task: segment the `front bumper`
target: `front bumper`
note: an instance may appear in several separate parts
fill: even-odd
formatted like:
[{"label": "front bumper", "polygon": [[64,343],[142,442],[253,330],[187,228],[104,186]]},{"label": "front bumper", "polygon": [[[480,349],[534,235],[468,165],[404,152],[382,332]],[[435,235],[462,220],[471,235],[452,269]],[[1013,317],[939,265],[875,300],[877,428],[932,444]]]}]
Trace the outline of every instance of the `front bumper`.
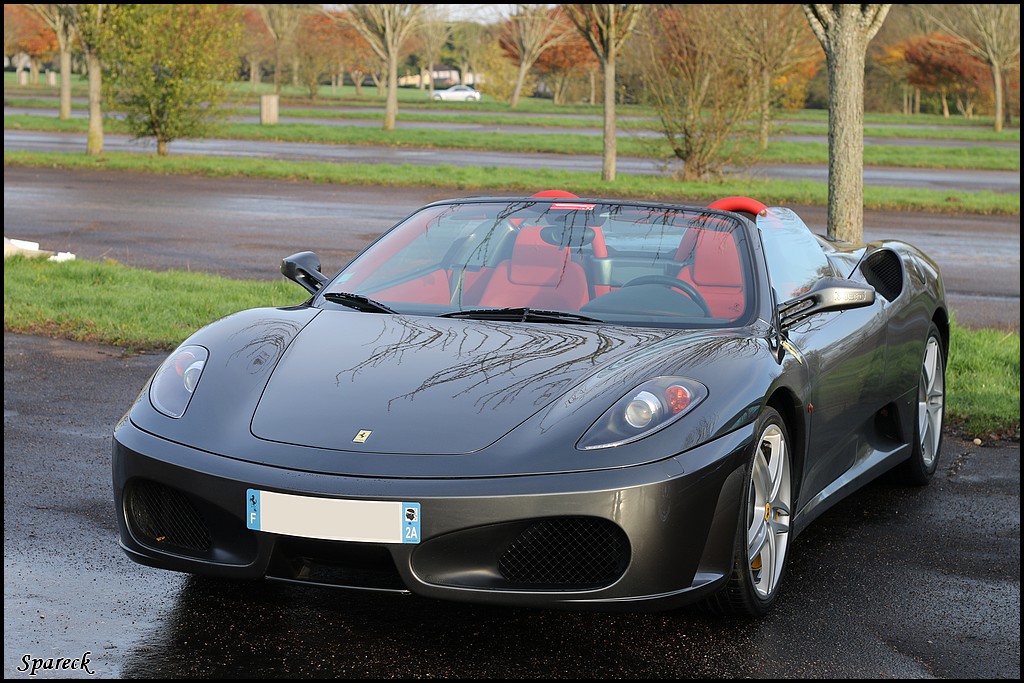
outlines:
[{"label": "front bumper", "polygon": [[[237,578],[268,578],[351,588],[408,592],[430,598],[533,607],[663,609],[696,600],[721,586],[731,569],[745,467],[753,437],[751,424],[675,457],[640,466],[578,473],[457,479],[379,478],[326,475],[258,464],[196,450],[149,434],[125,419],[115,430],[113,442],[113,482],[121,544],[128,556],[141,564],[183,572]],[[305,496],[359,500],[417,501],[421,509],[420,544],[325,541],[253,531],[246,526],[246,493],[249,488]]]}]

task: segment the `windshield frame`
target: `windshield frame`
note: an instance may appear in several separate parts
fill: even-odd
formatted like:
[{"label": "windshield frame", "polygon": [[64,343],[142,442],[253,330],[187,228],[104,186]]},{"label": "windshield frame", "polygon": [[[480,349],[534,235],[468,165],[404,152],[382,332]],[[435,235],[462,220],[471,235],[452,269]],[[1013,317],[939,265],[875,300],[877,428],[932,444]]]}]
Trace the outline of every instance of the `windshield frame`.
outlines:
[{"label": "windshield frame", "polygon": [[[696,206],[655,202],[582,198],[496,197],[477,197],[473,198],[441,200],[421,207],[406,216],[371,242],[330,279],[311,301],[311,305],[337,311],[341,306],[327,302],[324,295],[330,292],[348,292],[378,300],[402,315],[436,316],[483,308],[503,308],[460,301],[445,305],[398,302],[374,296],[374,291],[367,291],[358,287],[346,288],[345,282],[353,278],[358,268],[388,240],[411,221],[429,212],[436,212],[428,220],[436,220],[438,210],[463,208],[484,205],[509,207],[511,213],[539,207],[544,215],[553,211],[592,211],[597,207],[618,212],[648,212],[652,215],[668,215],[675,219],[670,228],[680,230],[676,239],[698,219],[713,220],[716,224],[729,223],[728,230],[715,231],[733,233],[741,271],[745,302],[742,312],[730,319],[719,318],[699,319],[695,317],[631,316],[620,311],[613,315],[589,311],[584,308],[537,306],[532,308],[560,311],[594,317],[610,324],[638,327],[697,328],[711,329],[734,328],[752,324],[757,318],[762,317],[762,270],[755,261],[761,250],[756,226],[746,217],[736,213]],[[381,261],[386,265],[406,244]],[[677,224],[687,216],[690,222],[684,229]],[[426,232],[427,228],[422,228],[409,241]],[[388,288],[377,287],[375,291],[384,291]],[[674,262],[665,264],[672,269]]]}]

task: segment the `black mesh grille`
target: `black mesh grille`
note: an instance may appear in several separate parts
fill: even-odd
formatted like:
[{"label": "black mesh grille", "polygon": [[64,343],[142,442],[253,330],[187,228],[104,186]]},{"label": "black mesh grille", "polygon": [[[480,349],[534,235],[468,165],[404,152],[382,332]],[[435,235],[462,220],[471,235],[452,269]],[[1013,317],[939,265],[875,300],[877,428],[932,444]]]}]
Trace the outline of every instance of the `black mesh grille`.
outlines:
[{"label": "black mesh grille", "polygon": [[903,290],[903,273],[899,257],[893,252],[889,250],[880,250],[868,257],[861,269],[868,283],[872,285],[880,295],[890,301],[895,300]]},{"label": "black mesh grille", "polygon": [[158,548],[170,546],[193,551],[207,551],[210,547],[210,538],[208,530],[202,518],[184,494],[167,486],[146,480],[133,480],[128,486],[125,495],[127,518],[133,533],[141,543]]},{"label": "black mesh grille", "polygon": [[622,575],[628,562],[629,546],[625,533],[615,524],[607,520],[592,518],[561,518],[543,520],[531,525],[510,544],[499,560],[499,572],[511,583],[519,584],[594,587],[608,585]]}]

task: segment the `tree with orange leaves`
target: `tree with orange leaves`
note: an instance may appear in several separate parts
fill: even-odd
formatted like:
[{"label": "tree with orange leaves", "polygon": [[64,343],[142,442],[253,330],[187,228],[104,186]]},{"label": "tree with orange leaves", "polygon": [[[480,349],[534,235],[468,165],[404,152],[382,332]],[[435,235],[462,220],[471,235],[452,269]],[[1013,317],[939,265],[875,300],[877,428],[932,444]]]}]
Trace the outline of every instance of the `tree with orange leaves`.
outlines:
[{"label": "tree with orange leaves", "polygon": [[935,93],[939,96],[944,117],[949,117],[948,96],[952,95],[961,114],[969,118],[973,116],[974,100],[983,93],[991,97],[991,87],[988,81],[989,71],[986,65],[974,56],[962,42],[947,34],[934,33],[924,36],[916,36],[907,40],[902,46],[904,59],[910,68],[907,78],[910,84]]},{"label": "tree with orange leaves", "polygon": [[299,63],[300,79],[309,91],[310,97],[314,102],[317,97],[321,78],[326,75],[336,73],[345,43],[346,37],[338,21],[324,14],[309,14],[303,17],[297,35],[296,46]]},{"label": "tree with orange leaves", "polygon": [[529,71],[543,54],[554,47],[569,40],[573,33],[568,23],[563,20],[564,14],[545,5],[519,4],[508,19],[501,26],[499,37],[499,44],[506,54],[518,67],[515,83],[509,105],[512,109],[518,105]]},{"label": "tree with orange leaves", "polygon": [[[553,46],[543,53],[536,61],[535,68],[543,76],[553,95],[554,104],[566,104],[566,96],[570,86],[573,82],[589,74],[593,74],[600,66],[597,58],[584,38],[576,32],[570,32],[570,36],[566,41]],[[589,98],[592,104],[594,97],[592,92]]]},{"label": "tree with orange leaves", "polygon": [[240,57],[247,66],[249,71],[249,79],[254,90],[262,80],[262,63],[275,58],[275,41],[258,9],[253,6],[246,6],[242,18],[241,37],[239,41]]},{"label": "tree with orange leaves", "polygon": [[12,57],[22,53],[29,58],[30,83],[38,83],[38,76],[43,63],[57,55],[58,43],[56,34],[40,16],[26,5],[12,4],[4,4],[5,55]]}]

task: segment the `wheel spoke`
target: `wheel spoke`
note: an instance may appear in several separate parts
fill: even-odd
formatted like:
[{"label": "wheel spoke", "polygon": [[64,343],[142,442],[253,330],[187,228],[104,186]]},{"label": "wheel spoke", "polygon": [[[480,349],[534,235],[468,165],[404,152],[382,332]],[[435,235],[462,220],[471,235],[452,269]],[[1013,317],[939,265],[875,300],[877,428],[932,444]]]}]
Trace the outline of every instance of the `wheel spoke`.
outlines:
[{"label": "wheel spoke", "polygon": [[769,443],[771,448],[771,452],[769,460],[770,475],[772,482],[771,492],[769,496],[769,500],[774,501],[779,498],[779,491],[783,481],[783,471],[785,464],[785,443],[780,432],[776,432],[765,438]]},{"label": "wheel spoke", "polygon": [[758,448],[754,456],[752,467],[752,475],[753,485],[756,493],[754,503],[754,507],[760,507],[764,502],[768,501],[771,493],[773,484],[770,472],[770,466],[762,449]]},{"label": "wheel spoke", "polygon": [[776,559],[777,553],[776,547],[778,540],[774,532],[767,535],[764,551],[762,554],[762,576],[761,589],[765,595],[770,594],[774,589],[777,573]]},{"label": "wheel spoke", "polygon": [[771,536],[769,526],[765,521],[763,514],[756,514],[756,510],[754,523],[748,531],[748,543],[747,554],[748,564],[752,563],[760,554]]},{"label": "wheel spoke", "polygon": [[926,395],[930,395],[934,389],[934,385],[938,373],[936,372],[938,360],[937,346],[933,340],[929,340],[926,351],[923,368],[923,373],[925,385],[925,391]]},{"label": "wheel spoke", "polygon": [[781,501],[776,501],[772,506],[771,520],[769,520],[769,524],[775,534],[787,534],[790,530],[789,522],[790,518],[790,511],[787,505]]}]

